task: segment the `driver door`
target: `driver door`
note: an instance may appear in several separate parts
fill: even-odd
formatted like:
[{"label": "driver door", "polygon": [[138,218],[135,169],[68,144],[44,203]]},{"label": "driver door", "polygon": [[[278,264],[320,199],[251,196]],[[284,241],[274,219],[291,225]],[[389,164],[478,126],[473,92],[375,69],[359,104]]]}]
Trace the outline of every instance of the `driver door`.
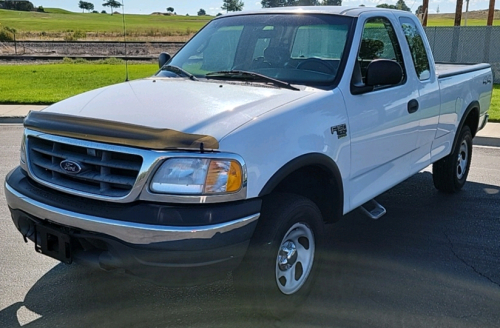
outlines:
[{"label": "driver door", "polygon": [[346,105],[349,113],[349,124],[351,139],[351,173],[350,178],[351,184],[350,201],[353,208],[363,204],[378,195],[382,190],[386,190],[407,178],[411,167],[412,153],[416,148],[418,135],[418,118],[409,113],[409,104],[418,97],[418,89],[413,87],[407,76],[403,57],[397,35],[390,20],[384,17],[374,17],[366,19],[363,23],[361,18],[358,24],[364,24],[361,39],[353,43],[353,47],[358,47],[356,62],[354,66],[351,85],[363,86],[366,75],[366,70],[371,61],[378,58],[394,60],[400,64],[403,70],[403,79],[399,84],[388,87],[378,88],[359,94],[345,94]]}]

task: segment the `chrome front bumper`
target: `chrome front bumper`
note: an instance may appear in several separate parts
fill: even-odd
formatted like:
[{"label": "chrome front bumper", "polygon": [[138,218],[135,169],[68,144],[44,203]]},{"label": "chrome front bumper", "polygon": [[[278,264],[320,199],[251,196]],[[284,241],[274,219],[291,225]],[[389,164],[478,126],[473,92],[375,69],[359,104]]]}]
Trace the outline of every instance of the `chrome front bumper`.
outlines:
[{"label": "chrome front bumper", "polygon": [[146,245],[165,242],[184,241],[196,239],[201,240],[208,240],[219,234],[227,233],[247,226],[255,222],[260,217],[259,213],[228,222],[211,225],[182,227],[154,225],[120,221],[87,215],[54,207],[29,198],[15,190],[6,182],[5,185],[5,193],[8,205],[11,209],[23,211],[33,216],[59,225],[81,229],[86,231],[104,234],[118,239],[129,244],[142,245]]}]

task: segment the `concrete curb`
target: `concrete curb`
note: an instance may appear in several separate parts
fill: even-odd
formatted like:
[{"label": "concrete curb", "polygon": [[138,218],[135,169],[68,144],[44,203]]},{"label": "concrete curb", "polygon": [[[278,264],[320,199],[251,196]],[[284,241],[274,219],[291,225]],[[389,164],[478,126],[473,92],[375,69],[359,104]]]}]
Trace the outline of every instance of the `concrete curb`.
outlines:
[{"label": "concrete curb", "polygon": [[0,124],[22,124],[24,120],[25,117],[23,116],[17,116],[15,117],[0,117]]},{"label": "concrete curb", "polygon": [[473,145],[478,146],[479,146],[500,147],[500,138],[476,136],[473,140]]}]

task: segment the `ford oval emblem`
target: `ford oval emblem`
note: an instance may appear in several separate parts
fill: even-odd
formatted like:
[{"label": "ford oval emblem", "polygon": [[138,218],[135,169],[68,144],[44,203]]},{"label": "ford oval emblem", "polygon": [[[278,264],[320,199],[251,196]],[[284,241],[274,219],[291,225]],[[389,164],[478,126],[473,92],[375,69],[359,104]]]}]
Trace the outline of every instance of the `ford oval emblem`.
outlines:
[{"label": "ford oval emblem", "polygon": [[65,160],[60,162],[60,167],[66,172],[72,174],[77,174],[81,172],[82,170],[82,166],[80,163],[70,160]]}]

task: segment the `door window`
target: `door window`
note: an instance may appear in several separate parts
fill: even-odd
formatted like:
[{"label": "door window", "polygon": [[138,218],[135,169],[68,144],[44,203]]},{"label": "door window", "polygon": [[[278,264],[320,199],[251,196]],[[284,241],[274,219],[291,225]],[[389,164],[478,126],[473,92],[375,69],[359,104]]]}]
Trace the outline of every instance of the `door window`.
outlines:
[{"label": "door window", "polygon": [[403,77],[401,84],[405,83],[405,71],[402,53],[396,34],[392,25],[388,19],[381,17],[371,18],[366,21],[364,26],[361,43],[359,48],[353,76],[353,84],[358,85],[364,84],[366,77],[367,66],[375,59],[386,59],[393,60],[399,63],[403,70]]}]

